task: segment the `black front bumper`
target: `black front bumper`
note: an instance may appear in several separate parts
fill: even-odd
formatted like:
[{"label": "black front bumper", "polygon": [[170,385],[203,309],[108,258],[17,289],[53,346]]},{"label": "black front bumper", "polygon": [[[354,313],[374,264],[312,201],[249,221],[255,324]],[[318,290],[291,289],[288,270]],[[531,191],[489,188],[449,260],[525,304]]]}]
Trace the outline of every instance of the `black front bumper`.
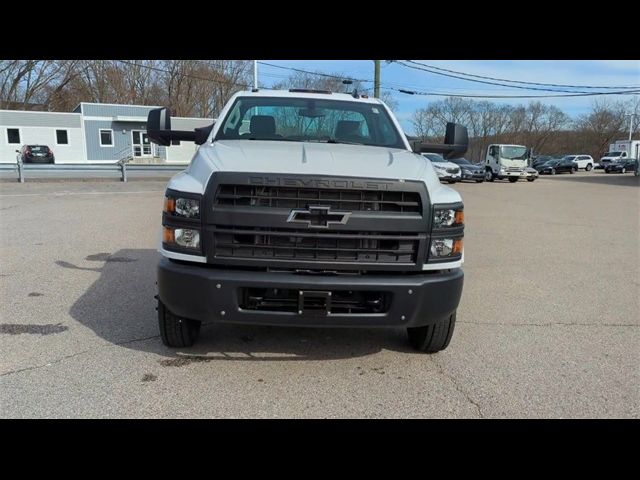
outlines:
[{"label": "black front bumper", "polygon": [[[284,272],[268,272],[214,268],[210,266],[178,262],[162,258],[158,268],[158,286],[159,298],[168,309],[176,315],[202,321],[271,325],[345,327],[382,327],[397,326],[412,327],[436,323],[447,318],[456,310],[460,300],[463,284],[463,272],[461,268],[432,273],[364,275],[309,275]],[[349,314],[318,312],[280,312],[243,309],[240,305],[240,292],[247,288],[270,288],[303,290],[307,292],[366,291],[383,291],[392,294],[389,308],[383,313]]]}]

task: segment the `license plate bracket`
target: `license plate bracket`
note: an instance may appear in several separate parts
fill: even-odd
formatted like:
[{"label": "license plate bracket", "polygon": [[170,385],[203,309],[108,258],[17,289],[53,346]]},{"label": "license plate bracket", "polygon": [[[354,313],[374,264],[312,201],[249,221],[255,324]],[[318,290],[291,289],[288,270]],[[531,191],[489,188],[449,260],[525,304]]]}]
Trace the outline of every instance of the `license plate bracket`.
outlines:
[{"label": "license plate bracket", "polygon": [[298,301],[298,314],[302,315],[307,314],[307,315],[320,314],[331,315],[332,296],[332,292],[328,291],[299,290]]}]

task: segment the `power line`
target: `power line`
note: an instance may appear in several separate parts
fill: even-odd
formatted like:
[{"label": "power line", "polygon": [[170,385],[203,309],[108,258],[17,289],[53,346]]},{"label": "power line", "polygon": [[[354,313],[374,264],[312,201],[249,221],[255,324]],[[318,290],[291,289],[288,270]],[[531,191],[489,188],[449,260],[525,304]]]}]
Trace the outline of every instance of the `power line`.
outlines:
[{"label": "power line", "polygon": [[[226,84],[248,88],[252,86],[247,83],[239,83],[228,80],[214,79],[205,77],[201,77],[196,75],[184,73],[180,73],[181,76],[214,83],[219,83]],[[160,72],[171,74],[175,73],[170,70],[143,64],[128,61],[124,60],[114,60],[117,62],[133,66],[140,67]]]},{"label": "power line", "polygon": [[410,60],[405,61],[433,69],[466,76],[491,80],[532,85],[545,86],[575,88],[598,89],[635,89],[640,88],[640,85],[634,86],[603,86],[581,85],[555,84],[523,81],[506,79],[486,76],[471,74],[443,68]]},{"label": "power line", "polygon": [[385,88],[385,90],[394,90],[406,94],[412,95],[435,96],[455,97],[466,98],[504,98],[523,99],[546,98],[571,97],[600,96],[598,95],[628,95],[638,93],[640,93],[640,90],[609,92],[580,93],[549,95],[484,95],[439,93],[416,91],[401,89],[395,89]]},{"label": "power line", "polygon": [[[512,85],[481,80],[476,80],[459,76],[460,75],[454,75],[431,70],[422,66],[419,67],[398,61],[395,62],[401,65],[413,69],[430,73],[447,77],[459,79],[474,82],[505,87],[529,90],[542,91],[558,92],[574,94],[585,94],[589,95],[593,93],[571,90],[565,90],[522,86],[518,85]],[[423,65],[416,62],[410,61],[411,62]],[[638,86],[633,88],[639,88]]]},{"label": "power line", "polygon": [[314,72],[306,70],[293,67],[288,67],[277,65],[262,61],[258,61],[258,64],[264,65],[276,68],[294,71],[301,73],[303,73],[325,77],[343,80],[343,79],[361,82],[368,83],[373,83],[373,80],[361,79],[345,76],[341,76],[319,72]]}]

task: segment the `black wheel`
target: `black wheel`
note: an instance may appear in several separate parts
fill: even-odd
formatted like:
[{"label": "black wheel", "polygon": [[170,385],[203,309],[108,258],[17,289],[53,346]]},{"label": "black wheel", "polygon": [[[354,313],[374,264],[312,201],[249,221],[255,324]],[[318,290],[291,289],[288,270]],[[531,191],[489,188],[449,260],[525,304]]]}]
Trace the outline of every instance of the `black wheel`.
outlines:
[{"label": "black wheel", "polygon": [[482,179],[476,179],[476,183],[482,183],[485,181]]},{"label": "black wheel", "polygon": [[588,164],[585,169],[586,171],[590,171],[593,167],[592,168],[592,164]]},{"label": "black wheel", "polygon": [[576,170],[572,168],[569,170],[570,175],[571,174],[573,174]]},{"label": "black wheel", "polygon": [[163,344],[170,347],[178,348],[189,347],[193,345],[198,338],[201,325],[199,321],[183,318],[176,316],[168,310],[159,299],[157,308],[158,314],[159,328]]},{"label": "black wheel", "polygon": [[514,183],[518,181],[518,177],[509,177],[509,182]]},{"label": "black wheel", "polygon": [[436,324],[419,327],[407,328],[408,335],[410,344],[418,351],[426,353],[434,353],[446,349],[451,339],[454,330],[456,317],[456,311],[449,318]]},{"label": "black wheel", "polygon": [[495,181],[494,180],[493,173],[492,171],[488,169],[485,174],[485,180],[491,182]]},{"label": "black wheel", "polygon": [[528,178],[527,180],[528,182],[532,182],[536,179],[534,178]]}]

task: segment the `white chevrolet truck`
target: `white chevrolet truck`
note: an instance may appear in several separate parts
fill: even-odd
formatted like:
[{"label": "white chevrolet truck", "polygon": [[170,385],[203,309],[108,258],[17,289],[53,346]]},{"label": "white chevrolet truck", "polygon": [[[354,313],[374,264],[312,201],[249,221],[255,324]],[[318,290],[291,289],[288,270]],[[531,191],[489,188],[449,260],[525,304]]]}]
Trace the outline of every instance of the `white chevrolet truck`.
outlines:
[{"label": "white chevrolet truck", "polygon": [[187,169],[171,178],[166,190],[159,250],[162,256],[157,273],[159,326],[163,342],[170,347],[188,347],[197,339],[201,322],[224,322],[267,325],[329,327],[406,327],[410,342],[417,350],[432,353],[446,348],[452,336],[463,285],[463,248],[464,216],[461,195],[440,183],[432,165],[419,152],[440,152],[446,159],[464,155],[468,141],[466,128],[450,122],[444,144],[410,144],[393,114],[382,101],[362,96],[310,90],[255,90],[234,94],[211,126],[190,131],[172,131],[170,113],[166,108],[151,110],[148,120],[148,136],[153,142],[167,146],[180,141],[192,141],[200,145]]}]

